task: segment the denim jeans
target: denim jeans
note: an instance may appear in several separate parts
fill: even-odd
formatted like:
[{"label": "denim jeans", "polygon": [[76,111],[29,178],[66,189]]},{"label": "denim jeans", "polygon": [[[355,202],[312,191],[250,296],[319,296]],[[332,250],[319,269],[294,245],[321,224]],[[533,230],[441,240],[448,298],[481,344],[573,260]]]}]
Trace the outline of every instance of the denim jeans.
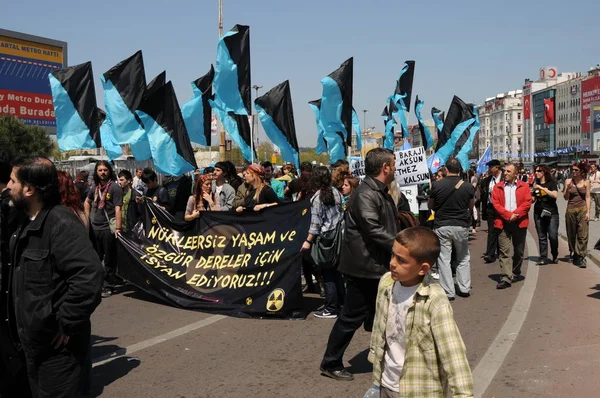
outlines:
[{"label": "denim jeans", "polygon": [[342,276],[336,268],[325,268],[321,270],[324,282],[325,298],[325,302],[324,309],[333,314],[339,314],[341,307],[344,303],[345,293],[345,287]]},{"label": "denim jeans", "polygon": [[558,258],[558,238],[559,218],[559,214],[552,214],[551,217],[542,217],[538,214],[535,214],[534,217],[536,230],[538,235],[539,245],[540,260],[548,259],[548,240],[550,243],[550,250],[553,258]]},{"label": "denim jeans", "polygon": [[445,291],[448,297],[455,297],[455,288],[452,273],[451,264],[453,248],[455,252],[457,266],[456,271],[456,282],[461,293],[469,293],[471,287],[470,254],[468,245],[469,227],[449,226],[435,228],[435,232],[440,241],[441,249],[437,263],[440,276],[440,284]]}]

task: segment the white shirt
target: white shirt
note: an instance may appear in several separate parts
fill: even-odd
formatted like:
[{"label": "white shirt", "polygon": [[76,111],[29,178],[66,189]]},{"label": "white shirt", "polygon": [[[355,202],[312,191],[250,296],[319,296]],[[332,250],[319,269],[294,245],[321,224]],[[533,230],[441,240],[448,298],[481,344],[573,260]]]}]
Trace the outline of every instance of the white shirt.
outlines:
[{"label": "white shirt", "polygon": [[500,179],[502,175],[501,175],[498,177],[492,176],[490,180],[489,186],[488,202],[489,203],[493,202],[492,201],[492,193],[495,186],[499,181],[500,183]]},{"label": "white shirt", "polygon": [[597,170],[595,173],[591,172],[590,171],[589,178],[591,185],[591,192],[594,193],[600,193],[600,171]]},{"label": "white shirt", "polygon": [[516,190],[517,186],[517,182],[516,181],[512,184],[507,183],[509,182],[505,182],[504,190],[505,198],[505,209],[509,211],[514,212],[517,208]]},{"label": "white shirt", "polygon": [[386,329],[386,349],[384,354],[383,369],[381,381],[381,385],[390,390],[397,392],[399,391],[399,382],[405,359],[406,343],[406,319],[408,310],[413,303],[413,297],[420,284],[409,287],[402,286],[399,282],[395,282],[392,291],[392,296],[389,304]]}]

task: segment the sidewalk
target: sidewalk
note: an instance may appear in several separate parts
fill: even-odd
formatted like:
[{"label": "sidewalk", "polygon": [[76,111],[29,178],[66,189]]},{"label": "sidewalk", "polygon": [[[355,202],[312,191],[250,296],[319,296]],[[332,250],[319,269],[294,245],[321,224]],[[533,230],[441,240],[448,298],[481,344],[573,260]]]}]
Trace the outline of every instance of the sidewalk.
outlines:
[{"label": "sidewalk", "polygon": [[[600,251],[592,249],[600,236],[600,222],[590,221],[589,224],[589,231],[588,254],[588,258],[600,266]],[[560,216],[559,231],[559,236],[566,241],[567,241],[565,222],[566,201],[559,192],[559,196],[557,202]],[[592,200],[592,206],[591,217],[593,217],[595,208]]]}]

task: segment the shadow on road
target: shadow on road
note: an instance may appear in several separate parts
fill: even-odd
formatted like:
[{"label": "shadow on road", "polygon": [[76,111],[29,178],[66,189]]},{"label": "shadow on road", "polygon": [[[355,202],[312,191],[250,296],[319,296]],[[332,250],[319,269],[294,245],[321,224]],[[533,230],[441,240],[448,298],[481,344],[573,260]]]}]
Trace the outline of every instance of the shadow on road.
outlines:
[{"label": "shadow on road", "polygon": [[502,280],[502,274],[491,274],[487,276],[489,277],[488,278],[498,283],[499,282]]},{"label": "shadow on road", "polygon": [[369,349],[365,349],[350,360],[349,359],[350,367],[346,369],[353,374],[357,374],[372,373],[373,370],[372,365],[368,360]]},{"label": "shadow on road", "polygon": [[600,299],[600,284],[595,285],[597,286],[590,288],[598,291],[595,293],[589,294],[588,297],[596,299]]},{"label": "shadow on road", "polygon": [[140,361],[136,358],[122,357],[93,368],[92,373],[93,380],[92,393],[88,396],[93,397],[97,397],[101,396],[106,386],[108,386],[117,380],[127,375],[132,370],[136,368],[140,365]]},{"label": "shadow on road", "polygon": [[114,352],[122,347],[115,345],[98,345],[105,343],[116,340],[118,337],[104,337],[93,335],[91,337],[91,343],[92,347],[91,350],[91,354],[92,358],[97,358],[108,354]]}]

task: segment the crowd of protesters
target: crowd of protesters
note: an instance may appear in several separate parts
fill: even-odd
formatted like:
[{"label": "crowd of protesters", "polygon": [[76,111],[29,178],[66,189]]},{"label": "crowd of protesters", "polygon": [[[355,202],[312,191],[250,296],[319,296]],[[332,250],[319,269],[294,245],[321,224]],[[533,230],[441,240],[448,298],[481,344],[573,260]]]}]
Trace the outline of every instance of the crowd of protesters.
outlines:
[{"label": "crowd of protesters", "polygon": [[[337,380],[353,380],[353,376],[343,367],[342,357],[354,334],[361,326],[372,333],[369,360],[374,363],[373,386],[382,396],[415,395],[425,382],[432,386],[433,396],[442,396],[448,387],[454,395],[472,396],[472,378],[461,337],[453,319],[450,303],[457,296],[469,298],[471,287],[471,261],[469,239],[485,219],[488,225],[487,246],[483,259],[487,264],[499,260],[502,275],[496,289],[505,289],[524,278],[521,272],[530,209],[539,240],[539,266],[558,262],[558,228],[561,218],[556,201],[561,193],[568,204],[564,216],[572,264],[586,267],[589,221],[598,221],[600,213],[600,171],[593,165],[578,161],[567,173],[537,164],[528,175],[521,165],[491,160],[486,173],[478,176],[474,170],[463,170],[457,159],[449,159],[418,192],[418,218],[413,215],[408,201],[395,182],[394,154],[380,147],[366,153],[364,180],[354,177],[347,161],[341,160],[329,167],[303,162],[298,171],[289,163],[279,170],[269,162],[248,165],[240,171],[230,162],[220,162],[187,176],[166,176],[161,183],[153,169],[120,170],[117,174],[109,162],[97,161],[92,175],[83,170],[74,177],[57,169],[48,159],[35,157],[14,160],[3,154],[0,159],[1,217],[0,284],[2,294],[0,340],[2,350],[0,396],[59,396],[78,396],[91,388],[90,317],[102,298],[110,298],[119,282],[117,247],[119,234],[133,230],[142,216],[141,202],[148,199],[180,221],[195,222],[205,211],[256,212],[291,201],[310,201],[311,223],[301,248],[303,292],[324,296],[324,305],[313,315],[318,318],[335,319],[320,366],[321,373]],[[429,351],[409,342],[416,337],[406,333],[408,322],[417,324],[436,349]],[[36,277],[36,287],[52,294],[37,296],[30,285]],[[34,319],[24,313],[24,308],[40,308]],[[44,301],[52,296],[52,311]],[[44,267],[51,260],[56,267]]]}]

